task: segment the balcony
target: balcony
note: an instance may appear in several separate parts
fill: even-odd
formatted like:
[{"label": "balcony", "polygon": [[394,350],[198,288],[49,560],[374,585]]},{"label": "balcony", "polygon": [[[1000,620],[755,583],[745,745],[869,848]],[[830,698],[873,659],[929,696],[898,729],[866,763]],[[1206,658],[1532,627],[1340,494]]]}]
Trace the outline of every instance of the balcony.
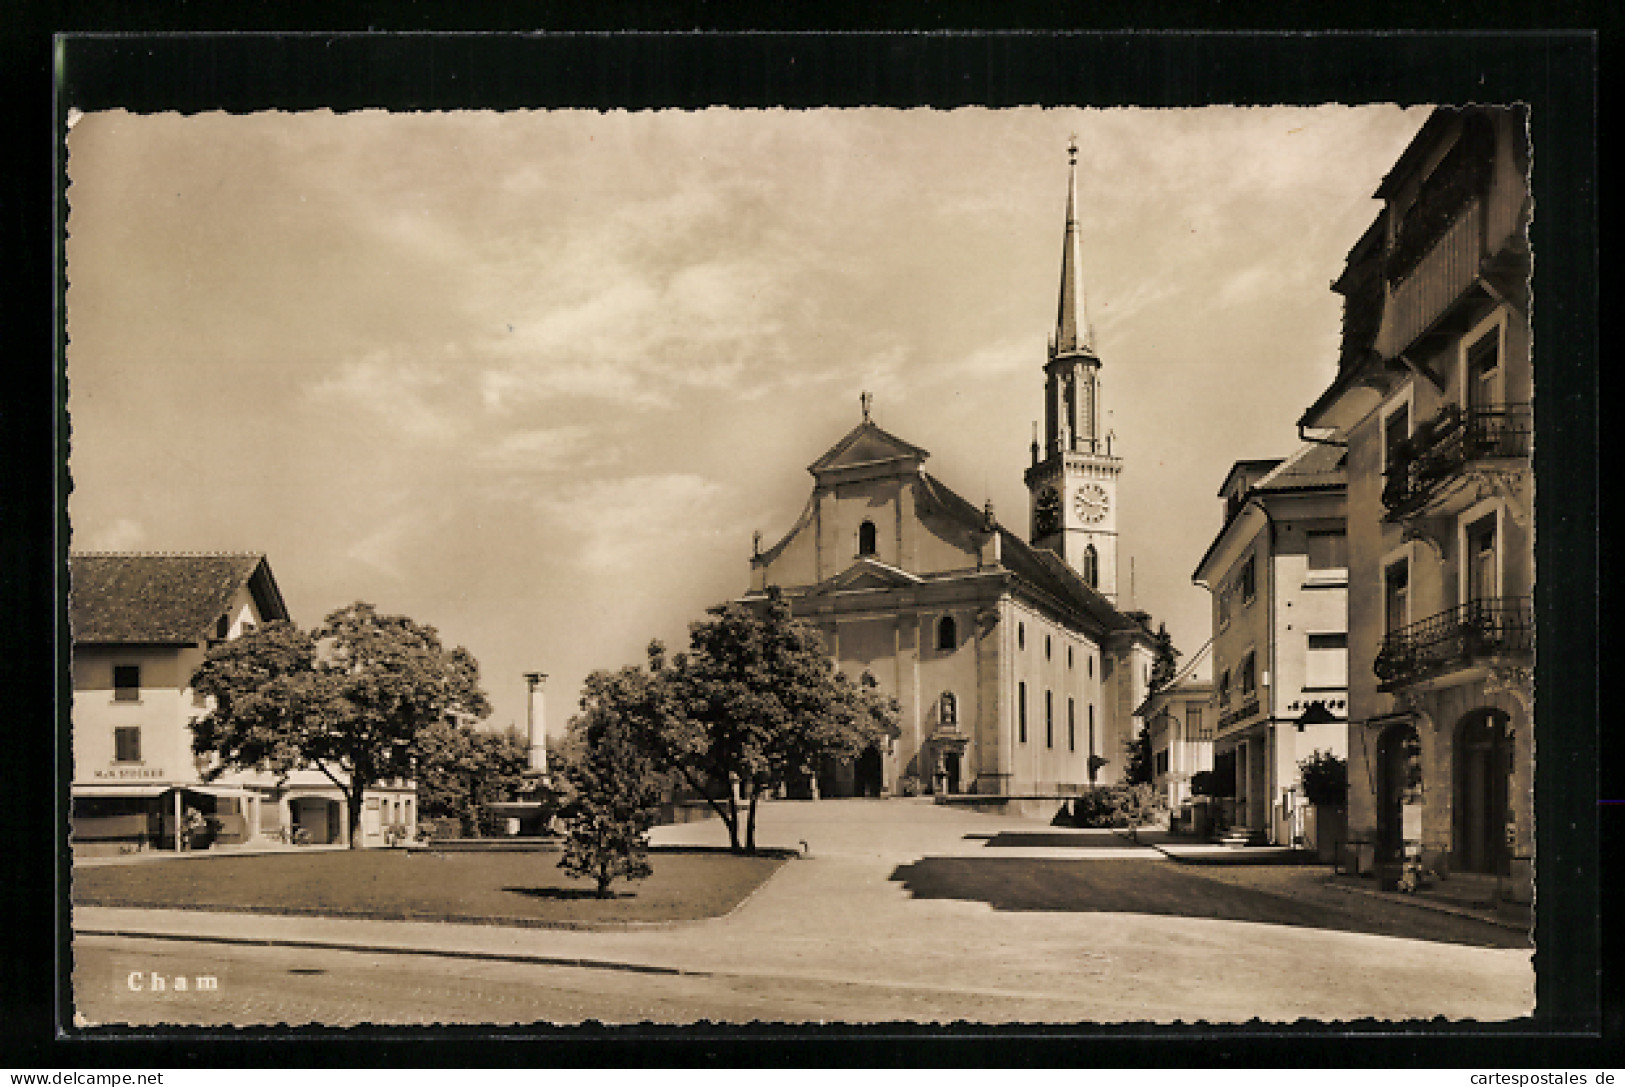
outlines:
[{"label": "balcony", "polygon": [[1534,626],[1531,599],[1526,597],[1479,598],[1387,634],[1372,666],[1382,692],[1390,692],[1499,658],[1528,657],[1533,651]]},{"label": "balcony", "polygon": [[1236,706],[1220,715],[1218,721],[1218,730],[1222,732],[1240,722],[1258,714],[1260,709],[1260,702],[1256,693],[1248,696]]},{"label": "balcony", "polygon": [[1443,489],[1476,462],[1494,460],[1527,461],[1531,453],[1532,415],[1530,404],[1511,404],[1465,411],[1450,403],[1433,419],[1419,425],[1389,469],[1381,497],[1390,523],[1431,509]]},{"label": "balcony", "polygon": [[1422,258],[1390,287],[1379,336],[1379,349],[1385,357],[1393,357],[1406,350],[1462,297],[1474,285],[1485,250],[1482,200],[1473,198],[1437,236]]}]

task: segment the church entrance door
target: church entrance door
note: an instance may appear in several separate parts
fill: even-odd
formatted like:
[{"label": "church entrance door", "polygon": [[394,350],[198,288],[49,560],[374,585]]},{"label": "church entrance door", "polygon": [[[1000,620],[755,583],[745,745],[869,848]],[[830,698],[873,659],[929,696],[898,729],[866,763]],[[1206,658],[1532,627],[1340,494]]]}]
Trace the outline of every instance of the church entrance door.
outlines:
[{"label": "church entrance door", "polygon": [[859,756],[854,771],[854,795],[862,797],[878,797],[882,795],[884,782],[882,756],[877,746],[871,745]]},{"label": "church entrance door", "polygon": [[948,794],[957,794],[961,792],[961,757],[957,751],[949,751],[944,753],[943,761],[946,790]]}]

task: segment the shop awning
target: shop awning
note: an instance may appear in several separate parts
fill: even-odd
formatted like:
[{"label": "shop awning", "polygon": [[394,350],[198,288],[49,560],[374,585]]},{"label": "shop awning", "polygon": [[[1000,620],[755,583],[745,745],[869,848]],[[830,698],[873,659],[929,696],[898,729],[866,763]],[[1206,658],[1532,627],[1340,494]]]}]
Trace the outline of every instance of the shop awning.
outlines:
[{"label": "shop awning", "polygon": [[76,783],[71,786],[71,795],[80,796],[156,797],[179,787],[168,784],[124,784],[112,783],[106,784]]},{"label": "shop awning", "polygon": [[244,786],[188,784],[177,787],[189,792],[218,797],[242,797],[256,795],[257,791]]}]

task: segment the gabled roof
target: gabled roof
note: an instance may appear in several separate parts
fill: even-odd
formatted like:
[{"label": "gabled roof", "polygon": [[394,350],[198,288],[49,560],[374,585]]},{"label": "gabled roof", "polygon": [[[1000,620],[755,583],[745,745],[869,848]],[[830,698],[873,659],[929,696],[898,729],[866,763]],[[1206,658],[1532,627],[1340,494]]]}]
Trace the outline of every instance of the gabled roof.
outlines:
[{"label": "gabled roof", "polygon": [[1277,467],[1283,462],[1280,458],[1267,458],[1263,459],[1247,459],[1235,461],[1216,494],[1220,497],[1226,496],[1230,489],[1232,483],[1238,475],[1249,475],[1260,478]]},{"label": "gabled roof", "polygon": [[1346,461],[1347,451],[1344,447],[1315,443],[1307,445],[1254,484],[1251,490],[1264,493],[1347,486]]},{"label": "gabled roof", "polygon": [[1212,641],[1210,637],[1185,663],[1166,684],[1148,693],[1134,712],[1142,717],[1148,714],[1153,703],[1176,696],[1199,696],[1211,693],[1213,684],[1211,662]]},{"label": "gabled roof", "polygon": [[216,624],[239,591],[248,587],[265,621],[290,618],[264,555],[247,553],[172,554],[136,553],[78,553],[70,556],[69,618],[72,637],[76,643],[191,644],[213,636]]},{"label": "gabled roof", "polygon": [[[1299,450],[1253,482],[1242,495],[1242,501],[1232,505],[1221,528],[1210,543],[1192,575],[1193,581],[1201,584],[1204,569],[1217,553],[1233,528],[1255,504],[1249,500],[1256,496],[1266,499],[1269,495],[1309,491],[1334,491],[1347,486],[1346,447],[1307,442]],[[1239,462],[1227,477],[1227,484],[1245,464],[1262,465],[1269,461]]]},{"label": "gabled roof", "polygon": [[[1144,631],[1139,623],[1116,609],[1108,599],[1087,584],[1077,572],[1052,551],[1033,547],[1000,524],[996,529],[1000,535],[1000,561],[1021,580],[1061,602],[1081,611],[1105,632]],[[969,529],[981,532],[986,514],[928,473],[921,471],[920,476],[930,496],[948,516]]]},{"label": "gabled roof", "polygon": [[816,476],[834,470],[872,466],[898,462],[900,469],[905,462],[915,467],[929,457],[928,451],[901,440],[866,419],[850,431],[808,468]]},{"label": "gabled roof", "polygon": [[870,556],[860,558],[850,567],[808,590],[809,595],[832,592],[871,589],[887,589],[921,584],[924,579],[917,575],[882,562]]}]

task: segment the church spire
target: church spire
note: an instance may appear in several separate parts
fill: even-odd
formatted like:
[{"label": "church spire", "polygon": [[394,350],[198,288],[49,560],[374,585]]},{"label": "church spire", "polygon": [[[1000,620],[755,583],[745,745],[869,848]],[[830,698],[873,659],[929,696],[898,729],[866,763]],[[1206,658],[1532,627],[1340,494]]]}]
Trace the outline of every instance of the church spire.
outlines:
[{"label": "church spire", "polygon": [[1068,146],[1069,162],[1069,185],[1057,325],[1053,350],[1055,356],[1079,353],[1093,354],[1093,340],[1086,310],[1081,265],[1081,233],[1077,220],[1076,158],[1078,149],[1075,135]]}]

